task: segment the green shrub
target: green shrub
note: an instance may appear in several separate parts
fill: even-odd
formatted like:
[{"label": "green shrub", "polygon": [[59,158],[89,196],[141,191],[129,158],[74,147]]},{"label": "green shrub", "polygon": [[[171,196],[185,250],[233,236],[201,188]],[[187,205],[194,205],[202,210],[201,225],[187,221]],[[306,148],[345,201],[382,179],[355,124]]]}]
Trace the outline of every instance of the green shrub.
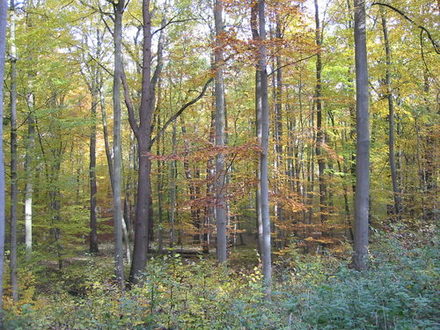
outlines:
[{"label": "green shrub", "polygon": [[[118,291],[106,271],[100,272],[91,263],[87,268],[89,272],[82,275],[75,266],[63,276],[65,292],[55,292],[47,297],[40,296],[35,303],[22,305],[19,312],[11,310],[6,319],[6,329],[161,329],[402,329],[435,329],[440,327],[439,273],[438,248],[430,247],[406,250],[397,242],[389,241],[375,245],[375,253],[371,258],[371,268],[363,273],[348,269],[345,263],[328,256],[301,257],[295,254],[287,254],[286,260],[279,260],[286,269],[278,268],[271,302],[266,302],[262,288],[262,276],[258,267],[246,272],[219,266],[210,260],[185,261],[178,255],[161,257],[150,260],[141,284],[124,293]],[[84,289],[84,295],[71,295],[68,281],[72,281]]]}]

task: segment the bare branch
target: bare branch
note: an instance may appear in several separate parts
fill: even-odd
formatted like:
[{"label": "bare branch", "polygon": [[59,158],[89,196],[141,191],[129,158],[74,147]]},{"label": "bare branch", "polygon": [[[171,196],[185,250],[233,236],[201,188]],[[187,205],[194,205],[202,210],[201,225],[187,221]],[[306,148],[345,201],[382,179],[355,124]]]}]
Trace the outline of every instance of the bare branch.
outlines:
[{"label": "bare branch", "polygon": [[287,63],[279,67],[273,71],[268,74],[268,77],[277,72],[281,69],[288,66],[293,65],[298,63],[309,59],[317,55],[317,53],[315,53],[311,55],[292,62]]},{"label": "bare branch", "polygon": [[125,103],[128,110],[129,123],[132,129],[136,136],[138,135],[139,127],[139,126],[136,121],[134,113],[134,108],[130,93],[130,92],[124,68],[122,68],[121,80],[123,85]]},{"label": "bare branch", "polygon": [[171,19],[165,24],[164,24],[159,28],[152,33],[152,36],[168,27],[170,25],[174,23],[183,23],[195,20],[196,19],[190,19],[174,20],[177,16],[176,16]]},{"label": "bare branch", "polygon": [[407,20],[418,27],[420,29],[426,33],[434,49],[437,54],[440,54],[440,46],[437,41],[434,40],[431,34],[428,29],[427,29],[423,26],[417,23],[402,11],[389,4],[377,2],[375,2],[371,4],[373,5],[371,6],[377,5],[384,6],[396,12],[402,16]]},{"label": "bare branch", "polygon": [[215,78],[210,78],[204,85],[202,90],[199,95],[190,101],[185,104],[170,118],[168,120],[161,129],[160,129],[155,137],[151,139],[150,148],[156,140],[164,133],[168,126],[178,118],[183,112],[186,109],[200,100],[204,95],[209,85],[214,79]]}]

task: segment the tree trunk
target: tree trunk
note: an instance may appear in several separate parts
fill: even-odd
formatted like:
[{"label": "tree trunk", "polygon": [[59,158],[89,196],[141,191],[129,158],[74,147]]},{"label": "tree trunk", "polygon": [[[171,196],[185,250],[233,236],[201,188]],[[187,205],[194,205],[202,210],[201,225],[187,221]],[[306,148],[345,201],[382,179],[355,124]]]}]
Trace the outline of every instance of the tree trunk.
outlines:
[{"label": "tree trunk", "polygon": [[215,105],[216,109],[215,116],[215,146],[219,149],[216,157],[215,176],[215,210],[217,233],[217,259],[221,264],[227,260],[227,209],[224,190],[225,182],[225,158],[223,150],[225,143],[225,97],[223,71],[223,43],[221,39],[224,33],[223,10],[222,0],[216,0],[214,6],[214,13],[216,37],[215,50],[214,54],[215,60]]},{"label": "tree trunk", "polygon": [[35,145],[35,122],[33,114],[34,108],[34,94],[31,90],[27,97],[27,104],[30,110],[29,111],[27,121],[28,129],[26,145],[25,160],[24,166],[26,182],[25,185],[24,207],[25,223],[25,237],[26,259],[29,260],[31,256],[32,252],[33,239],[32,238],[32,228],[33,206],[33,152]]},{"label": "tree trunk", "polygon": [[112,147],[110,146],[109,137],[106,108],[105,101],[105,97],[102,89],[103,85],[103,83],[101,80],[100,84],[99,95],[100,103],[101,117],[103,128],[103,134],[105,150],[108,167],[111,185],[112,192],[113,190],[113,166]]},{"label": "tree trunk", "polygon": [[357,139],[356,152],[357,150],[356,163],[356,185],[355,208],[355,226],[353,263],[356,270],[363,270],[367,268],[368,251],[369,217],[369,192],[370,188],[369,177],[369,154],[370,144],[369,121],[369,102],[368,79],[367,53],[366,40],[366,21],[365,0],[355,0],[355,25],[354,29],[355,45],[356,85],[356,109]]},{"label": "tree trunk", "polygon": [[139,160],[138,179],[137,195],[135,217],[135,227],[134,248],[129,281],[135,283],[139,275],[144,271],[147,260],[147,254],[149,243],[149,225],[152,220],[150,212],[151,182],[151,161],[148,155],[151,147],[151,124],[154,106],[154,89],[151,80],[151,43],[152,41],[151,28],[150,0],[143,0],[142,6],[143,18],[143,48],[142,71],[142,84],[141,103],[139,111],[140,124],[138,128],[134,128],[138,144],[138,156]]},{"label": "tree trunk", "polygon": [[[169,190],[170,206],[169,217],[170,227],[170,247],[173,248],[175,241],[175,231],[176,209],[177,189],[176,185],[177,171],[177,160],[172,160],[170,164],[170,170],[169,168],[170,174]],[[177,131],[176,124],[174,121],[173,125],[172,136],[172,153],[174,156],[176,152],[177,136]]]},{"label": "tree trunk", "polygon": [[113,93],[113,159],[113,213],[115,237],[115,271],[118,284],[120,289],[124,290],[124,276],[123,253],[122,227],[123,215],[121,195],[122,185],[122,159],[121,114],[121,98],[120,94],[122,73],[122,20],[125,4],[125,0],[120,0],[114,7],[114,70]]},{"label": "tree trunk", "polygon": [[[33,176],[34,172],[33,170],[34,166],[33,161],[33,152],[35,145],[35,120],[34,116],[35,98],[32,82],[33,74],[28,74],[28,85],[29,91],[26,96],[27,107],[29,108],[27,120],[28,132],[27,131],[25,158],[24,166],[25,176],[24,210],[25,222],[25,238],[26,260],[30,260],[32,253],[32,247],[33,243],[32,230],[33,204],[33,182],[34,178]],[[32,29],[32,23],[29,16],[27,16],[26,23],[26,29]],[[31,7],[28,3],[29,8],[26,9],[31,9]]]},{"label": "tree trunk", "polygon": [[[198,198],[197,187],[194,179],[197,179],[197,168],[194,172],[194,177],[188,159],[183,159],[183,166],[186,179],[188,183],[188,190],[191,203],[190,210],[191,208],[191,221],[196,231],[193,237],[193,244],[200,244],[200,232],[201,226],[199,212],[198,207],[194,201]],[[187,132],[185,124],[183,119],[181,116],[181,130],[183,135],[185,136]],[[185,154],[189,154],[190,150],[188,141],[185,139],[184,143],[185,147]]]},{"label": "tree trunk", "polygon": [[[275,149],[276,153],[275,172],[278,177],[282,173],[283,163],[283,144],[282,140],[283,136],[283,99],[282,95],[283,87],[283,74],[281,54],[280,53],[281,49],[277,49],[277,54],[275,58],[276,71],[275,86],[275,126],[274,124],[275,132]],[[276,14],[276,20],[275,37],[279,42],[282,38],[281,24],[279,14]],[[283,211],[281,203],[277,203],[276,207],[277,213],[277,220],[282,221],[284,217],[283,216]],[[281,180],[279,180],[279,184],[282,184]],[[279,190],[276,191],[279,193]]]},{"label": "tree trunk", "polygon": [[[0,283],[3,283],[4,257],[5,227],[5,185],[4,162],[0,160]],[[0,0],[0,81],[4,81],[5,54],[6,44],[6,33],[7,11],[7,0]],[[4,159],[3,144],[3,100],[4,96],[3,91],[3,85],[0,88],[0,137],[1,141],[0,146],[0,159]],[[0,328],[3,328],[3,285],[0,285]]]},{"label": "tree trunk", "polygon": [[[164,211],[163,202],[163,194],[165,175],[164,176],[165,165],[165,161],[158,159],[157,162],[157,169],[158,173],[157,182],[158,206],[158,222],[159,226],[158,241],[158,249],[159,253],[163,253],[164,227],[163,220],[164,222],[163,215]],[[165,154],[165,137],[159,133],[162,126],[161,116],[162,108],[162,77],[158,75],[157,80],[157,100],[156,113],[157,139],[157,143],[156,154],[159,156]],[[158,50],[161,52],[162,48],[164,30],[161,30],[159,40],[160,45]],[[158,61],[161,62],[162,54],[158,54]],[[161,26],[164,26],[166,23],[163,18]],[[158,65],[162,65],[162,63],[158,63]]]},{"label": "tree trunk", "polygon": [[[210,238],[210,224],[214,222],[215,216],[215,206],[208,202],[205,208],[204,216],[203,233],[203,253],[209,254]],[[210,201],[215,195],[215,163],[212,159],[208,159],[206,169],[207,184],[206,185],[206,196]],[[215,117],[216,113],[215,108],[215,91],[213,91],[213,104],[211,113],[209,135],[209,141],[213,146],[215,142]]]},{"label": "tree trunk", "polygon": [[395,220],[398,220],[401,212],[401,201],[395,157],[395,137],[394,133],[395,122],[394,105],[391,84],[391,54],[386,17],[382,6],[381,8],[381,18],[386,58],[386,71],[385,75],[386,93],[386,97],[388,101],[388,106],[389,112],[388,116],[389,124],[388,144],[389,150],[389,159],[392,183],[394,203],[394,212],[396,217]]},{"label": "tree trunk", "polygon": [[319,183],[320,217],[322,224],[326,219],[327,210],[326,207],[326,187],[324,175],[325,167],[325,162],[323,156],[323,147],[325,135],[323,131],[322,119],[323,115],[322,106],[322,81],[321,77],[322,73],[322,58],[321,54],[322,38],[322,30],[321,32],[319,13],[318,0],[314,0],[315,12],[315,41],[317,48],[318,46],[316,61],[316,75],[315,98],[317,120],[316,149],[315,153],[318,164]]},{"label": "tree trunk", "polygon": [[96,86],[93,86],[91,112],[91,119],[92,121],[90,137],[89,154],[89,173],[90,195],[90,223],[89,246],[90,253],[98,253],[99,251],[98,247],[97,224],[97,192],[96,169],[96,140],[97,128],[96,124],[97,114],[98,98],[98,94],[96,90]]},{"label": "tree trunk", "polygon": [[263,236],[261,249],[262,253],[263,271],[266,294],[269,298],[271,294],[272,276],[271,253],[271,228],[269,210],[269,182],[268,163],[269,141],[269,117],[268,94],[267,63],[267,51],[264,42],[266,41],[265,14],[265,0],[258,0],[259,32],[259,37],[260,41],[258,49],[258,71],[260,76],[261,86],[261,140],[260,165],[260,201],[261,219],[263,230]]},{"label": "tree trunk", "polygon": [[[262,128],[261,115],[261,76],[258,69],[258,65],[256,66],[255,81],[255,101],[256,121],[255,125],[257,141],[261,141]],[[257,239],[259,253],[262,254],[263,240],[263,227],[261,213],[261,193],[260,184],[257,185],[256,192],[256,198],[255,203],[256,207],[256,213]],[[251,8],[251,26],[252,34],[254,42],[258,42],[259,38],[258,23],[258,4],[254,3]],[[257,172],[257,182],[260,183],[260,169],[258,165]]]},{"label": "tree trunk", "polygon": [[10,0],[10,9],[11,13],[10,18],[10,47],[11,69],[11,88],[10,92],[11,126],[11,139],[10,143],[11,151],[10,169],[11,177],[11,189],[10,194],[11,198],[10,213],[10,274],[12,297],[15,302],[18,301],[17,263],[17,205],[18,199],[17,170],[17,87],[17,55],[15,41],[15,20],[16,22],[15,4],[14,0]]}]

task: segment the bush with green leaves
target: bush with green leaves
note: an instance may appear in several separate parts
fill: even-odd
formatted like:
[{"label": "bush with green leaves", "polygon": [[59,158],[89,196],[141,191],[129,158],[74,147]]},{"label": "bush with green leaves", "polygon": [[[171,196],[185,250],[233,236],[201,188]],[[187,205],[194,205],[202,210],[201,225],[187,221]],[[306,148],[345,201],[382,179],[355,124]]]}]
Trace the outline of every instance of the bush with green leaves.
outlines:
[{"label": "bush with green leaves", "polygon": [[406,250],[397,242],[387,242],[376,245],[369,271],[359,272],[349,269],[346,264],[330,256],[296,257],[288,256],[295,265],[285,269],[288,275],[279,276],[283,269],[278,269],[271,302],[266,300],[262,288],[262,276],[258,267],[248,272],[218,266],[212,261],[203,260],[195,261],[182,260],[179,255],[159,257],[151,259],[140,284],[123,293],[119,292],[113,282],[104,280],[109,274],[92,272],[80,278],[85,291],[83,295],[71,295],[68,291],[37,298],[47,303],[27,304],[21,307],[21,311],[7,314],[6,327],[12,329],[45,329],[49,328],[66,329],[233,329],[435,329],[440,327],[439,270],[439,249],[435,246]]}]

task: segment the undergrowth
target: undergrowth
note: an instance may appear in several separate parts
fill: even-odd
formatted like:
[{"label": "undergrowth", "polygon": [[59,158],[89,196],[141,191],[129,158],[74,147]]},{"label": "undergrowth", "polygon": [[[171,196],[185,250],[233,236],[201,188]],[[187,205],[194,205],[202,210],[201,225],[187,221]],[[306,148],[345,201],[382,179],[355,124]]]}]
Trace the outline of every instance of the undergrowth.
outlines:
[{"label": "undergrowth", "polygon": [[83,267],[71,267],[60,275],[61,280],[54,281],[49,274],[46,279],[52,284],[45,283],[46,291],[38,293],[35,287],[45,280],[37,281],[36,276],[28,273],[30,283],[24,290],[22,301],[18,304],[6,303],[7,313],[5,323],[6,329],[436,329],[440,328],[439,262],[438,257],[440,251],[436,242],[430,246],[407,249],[396,240],[381,238],[372,250],[369,271],[359,272],[349,269],[348,262],[330,255],[303,256],[294,249],[288,249],[278,258],[275,267],[276,280],[271,300],[265,299],[259,267],[250,270],[242,269],[237,265],[233,268],[219,267],[209,260],[185,261],[178,255],[158,257],[150,261],[140,285],[121,293],[111,280],[111,264],[97,267],[96,260],[90,257],[85,272]]}]

